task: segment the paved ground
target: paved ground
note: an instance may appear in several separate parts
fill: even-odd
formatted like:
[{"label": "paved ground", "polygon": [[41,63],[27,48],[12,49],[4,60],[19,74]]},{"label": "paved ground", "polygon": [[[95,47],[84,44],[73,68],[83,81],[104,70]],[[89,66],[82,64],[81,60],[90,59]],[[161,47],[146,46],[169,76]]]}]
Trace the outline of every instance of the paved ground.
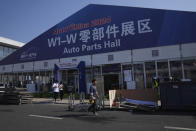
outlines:
[{"label": "paved ground", "polygon": [[[38,103],[44,103],[42,104],[47,103],[53,103],[54,101],[54,99],[52,98],[33,98],[33,103],[37,104]],[[68,104],[68,99],[63,99],[61,102],[58,98],[57,100],[57,103],[60,104]],[[104,103],[105,105],[109,106],[109,100],[105,100]],[[87,99],[85,99],[84,102],[89,102],[89,100]],[[75,103],[79,103],[79,100],[75,100]]]},{"label": "paved ground", "polygon": [[62,103],[63,104],[54,104],[47,102],[42,101],[33,104],[23,105],[0,105],[0,131],[84,131],[102,131],[100,130],[109,131],[151,131],[184,130],[191,130],[196,131],[196,112],[176,112],[172,111],[168,112],[157,112],[153,113],[145,112],[139,111],[141,112],[105,111],[100,111],[98,116],[94,116],[85,112],[73,112],[67,111],[67,105]]}]

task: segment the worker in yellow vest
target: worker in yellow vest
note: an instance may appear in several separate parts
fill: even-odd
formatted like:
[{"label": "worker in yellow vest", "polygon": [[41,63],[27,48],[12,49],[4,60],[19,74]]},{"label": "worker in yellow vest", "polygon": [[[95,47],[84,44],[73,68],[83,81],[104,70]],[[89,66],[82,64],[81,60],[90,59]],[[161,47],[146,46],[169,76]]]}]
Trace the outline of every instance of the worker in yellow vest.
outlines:
[{"label": "worker in yellow vest", "polygon": [[158,77],[153,77],[152,80],[152,88],[157,90],[158,92],[158,98],[160,98],[160,92],[159,85],[159,81],[160,81]]},{"label": "worker in yellow vest", "polygon": [[158,90],[159,86],[159,78],[157,77],[153,77],[152,83],[152,87],[155,88],[157,88]]}]

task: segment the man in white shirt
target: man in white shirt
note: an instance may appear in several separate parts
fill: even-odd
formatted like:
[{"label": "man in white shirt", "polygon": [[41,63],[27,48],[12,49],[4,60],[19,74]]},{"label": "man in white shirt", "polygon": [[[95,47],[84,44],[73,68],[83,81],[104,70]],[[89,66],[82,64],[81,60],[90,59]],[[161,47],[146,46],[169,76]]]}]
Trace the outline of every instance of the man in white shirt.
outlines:
[{"label": "man in white shirt", "polygon": [[57,79],[53,85],[53,90],[55,102],[56,104],[56,99],[58,98],[59,90],[59,86],[58,81]]}]

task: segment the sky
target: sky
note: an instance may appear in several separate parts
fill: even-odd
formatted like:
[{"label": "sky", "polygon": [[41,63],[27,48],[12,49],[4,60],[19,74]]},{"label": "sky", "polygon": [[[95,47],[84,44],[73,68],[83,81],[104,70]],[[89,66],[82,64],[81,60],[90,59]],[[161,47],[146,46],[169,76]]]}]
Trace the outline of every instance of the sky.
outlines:
[{"label": "sky", "polygon": [[95,4],[116,5],[123,6],[138,7],[153,8],[162,9],[179,10],[188,11],[192,11],[196,12],[196,0],[0,0],[0,36],[22,42],[27,43],[44,32],[76,12],[89,4]]}]

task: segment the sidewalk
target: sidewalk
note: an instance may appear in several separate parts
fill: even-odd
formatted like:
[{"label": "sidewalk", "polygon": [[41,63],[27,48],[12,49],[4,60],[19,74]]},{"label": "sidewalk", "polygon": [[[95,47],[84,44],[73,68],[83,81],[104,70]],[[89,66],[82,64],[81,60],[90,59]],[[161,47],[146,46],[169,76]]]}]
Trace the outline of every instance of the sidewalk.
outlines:
[{"label": "sidewalk", "polygon": [[[32,103],[37,104],[54,104],[54,99],[52,98],[33,98]],[[58,98],[55,104],[68,104],[68,99],[63,99],[62,101],[59,99]],[[74,104],[76,104],[80,103],[80,100],[74,100]],[[109,105],[109,101],[107,100],[103,102],[106,104],[104,105]],[[89,100],[87,99],[84,100],[85,103],[89,103]]]}]

